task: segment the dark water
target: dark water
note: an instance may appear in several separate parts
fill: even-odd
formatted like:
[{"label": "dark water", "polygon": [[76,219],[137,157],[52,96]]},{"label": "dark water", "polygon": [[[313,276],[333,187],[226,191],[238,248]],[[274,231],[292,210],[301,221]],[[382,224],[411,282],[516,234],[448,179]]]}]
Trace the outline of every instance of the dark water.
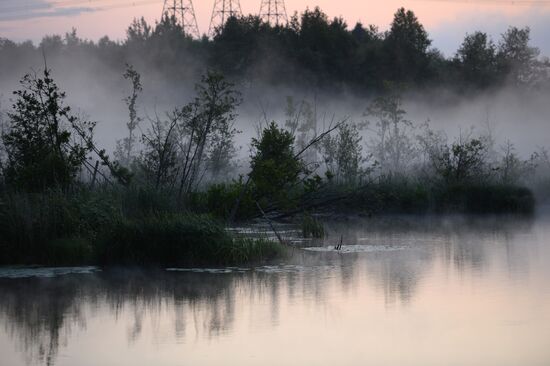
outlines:
[{"label": "dark water", "polygon": [[144,271],[124,269],[99,271],[93,268],[65,269],[0,269],[0,366],[34,365],[417,365],[550,365],[550,217],[532,219],[461,217],[438,219],[393,218],[355,221],[331,225],[329,241],[315,245],[327,246],[343,237],[344,252],[295,250],[293,258],[268,266],[249,268]]}]

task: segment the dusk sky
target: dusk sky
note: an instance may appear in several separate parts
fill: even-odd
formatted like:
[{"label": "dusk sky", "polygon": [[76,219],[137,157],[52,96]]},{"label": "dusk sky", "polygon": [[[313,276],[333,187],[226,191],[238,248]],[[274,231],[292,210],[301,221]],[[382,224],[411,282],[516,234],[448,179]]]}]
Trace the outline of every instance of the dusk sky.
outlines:
[{"label": "dusk sky", "polygon": [[[496,41],[509,25],[530,26],[532,31],[532,44],[539,47],[544,55],[550,55],[550,0],[519,1],[493,0],[403,0],[366,1],[344,0],[337,1],[323,0],[286,0],[288,14],[319,6],[331,17],[342,16],[351,27],[358,21],[367,24],[376,24],[384,31],[388,26],[396,9],[401,6],[413,10],[428,30],[435,46],[449,56],[453,54],[466,33],[478,30],[487,31]],[[0,0],[0,37],[21,41],[30,39],[37,43],[45,34],[57,33],[61,34],[75,27],[81,37],[95,40],[105,35],[118,40],[124,38],[126,29],[133,18],[144,16],[150,23],[159,18],[163,4],[162,0],[47,0]],[[195,8],[201,33],[207,32],[213,5],[212,1],[195,1]],[[245,14],[258,12],[261,0],[241,0],[241,7]]]}]

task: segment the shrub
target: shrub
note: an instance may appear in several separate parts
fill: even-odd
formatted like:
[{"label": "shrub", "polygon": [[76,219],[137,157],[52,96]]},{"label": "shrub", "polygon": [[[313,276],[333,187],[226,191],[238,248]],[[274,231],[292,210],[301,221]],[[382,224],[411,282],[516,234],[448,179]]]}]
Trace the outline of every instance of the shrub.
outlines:
[{"label": "shrub", "polygon": [[228,219],[238,199],[242,196],[237,213],[236,220],[244,220],[249,219],[258,215],[258,212],[253,195],[253,190],[249,187],[244,193],[242,193],[245,187],[241,177],[239,180],[228,184],[215,184],[209,187],[206,193],[206,208],[209,213],[223,219]]}]

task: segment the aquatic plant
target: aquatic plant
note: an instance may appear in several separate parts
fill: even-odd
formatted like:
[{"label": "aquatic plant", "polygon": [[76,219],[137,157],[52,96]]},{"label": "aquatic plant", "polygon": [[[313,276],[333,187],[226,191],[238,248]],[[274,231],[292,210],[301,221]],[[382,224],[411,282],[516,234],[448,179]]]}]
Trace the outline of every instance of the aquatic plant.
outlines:
[{"label": "aquatic plant", "polygon": [[302,218],[301,226],[302,234],[304,238],[323,238],[325,235],[325,231],[323,223],[308,213],[306,213]]}]

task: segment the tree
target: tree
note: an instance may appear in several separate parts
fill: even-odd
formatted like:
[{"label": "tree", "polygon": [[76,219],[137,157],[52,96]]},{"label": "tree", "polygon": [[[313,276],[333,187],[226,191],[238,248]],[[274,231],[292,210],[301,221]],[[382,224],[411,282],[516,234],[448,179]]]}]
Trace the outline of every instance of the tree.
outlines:
[{"label": "tree", "polygon": [[128,136],[121,140],[117,141],[117,148],[115,152],[115,156],[122,165],[128,167],[132,163],[135,145],[137,141],[137,136],[135,135],[135,131],[142,119],[137,114],[137,109],[136,105],[138,96],[142,91],[141,78],[140,74],[131,65],[127,64],[127,68],[123,76],[126,79],[131,81],[132,85],[132,91],[130,95],[124,99],[124,101],[128,107],[129,119],[126,124],[128,131]]},{"label": "tree", "polygon": [[238,131],[233,127],[236,116],[235,110],[241,101],[240,94],[234,89],[234,85],[226,81],[222,74],[210,71],[202,77],[202,82],[196,86],[197,95],[194,101],[190,103],[181,110],[179,128],[182,166],[179,185],[179,194],[189,193],[197,188],[209,165],[203,163],[210,158],[210,166],[219,172],[221,165],[227,163],[228,153],[234,152],[234,137]]},{"label": "tree", "polygon": [[488,37],[486,33],[480,32],[476,32],[472,34],[467,34],[463,42],[457,52],[455,59],[459,65],[461,77],[469,84],[481,88],[485,88],[491,85],[495,82],[497,74],[497,65],[496,48],[494,44]]},{"label": "tree", "polygon": [[[297,149],[303,149],[317,134],[317,125],[316,106],[310,104],[307,100],[303,100],[299,103],[296,103],[292,97],[287,97],[286,100],[287,103],[285,113],[286,117],[285,124],[285,128],[294,136]],[[317,155],[315,149],[310,149],[303,153],[303,160],[308,163],[315,163],[317,159]]]},{"label": "tree", "polygon": [[502,157],[498,169],[501,181],[505,184],[517,184],[520,179],[528,172],[527,164],[519,159],[514,146],[508,139],[502,147],[501,145]]},{"label": "tree", "polygon": [[360,183],[362,177],[371,170],[362,167],[367,159],[363,156],[362,138],[360,135],[359,128],[356,124],[350,123],[344,123],[339,126],[337,136],[326,136],[321,142],[321,150],[327,170],[326,175],[335,179],[337,183],[354,184]]},{"label": "tree", "polygon": [[173,187],[178,173],[178,141],[177,130],[178,116],[176,111],[169,115],[167,120],[161,120],[158,116],[151,121],[149,129],[142,135],[142,141],[144,145],[144,149],[141,154],[140,160],[140,164],[147,179],[153,184],[156,189],[163,187]]},{"label": "tree", "polygon": [[262,131],[262,135],[259,139],[253,138],[252,143],[253,153],[251,157],[251,171],[250,176],[255,187],[258,198],[266,198],[272,201],[284,203],[288,201],[288,190],[296,185],[303,170],[303,164],[301,160],[295,156],[294,147],[294,136],[288,131],[278,127],[276,123],[272,122],[267,128]]},{"label": "tree", "polygon": [[374,119],[374,121],[367,120],[366,123],[375,134],[370,144],[374,157],[384,172],[392,174],[402,174],[417,155],[416,149],[410,133],[414,127],[412,122],[405,118],[406,112],[402,108],[402,102],[400,96],[393,94],[387,96],[377,98],[368,108],[365,115],[368,119]]},{"label": "tree", "polygon": [[180,197],[195,191],[205,175],[210,172],[214,175],[220,173],[230,162],[235,152],[234,139],[238,131],[234,128],[235,112],[236,107],[240,102],[240,95],[233,87],[221,74],[214,72],[209,72],[202,77],[202,82],[196,85],[196,96],[194,100],[181,108],[176,108],[163,119],[157,116],[150,121],[150,128],[142,137],[145,147],[145,151],[141,157],[141,164],[146,174],[156,188],[166,187],[176,188]]},{"label": "tree", "polygon": [[235,163],[234,161],[237,154],[237,148],[235,145],[235,138],[238,133],[240,133],[234,126],[234,121],[231,120],[226,123],[220,124],[212,134],[207,151],[207,159],[208,169],[212,178],[217,179],[224,176],[227,178],[227,174],[230,174],[231,168],[235,168]]},{"label": "tree", "polygon": [[520,29],[516,27],[510,27],[502,36],[498,49],[498,60],[500,64],[501,71],[516,85],[530,85],[538,79],[537,58],[540,52],[537,48],[529,46],[530,36],[530,27]]},{"label": "tree", "polygon": [[427,51],[431,43],[427,33],[422,25],[412,11],[401,8],[395,14],[390,30],[385,39],[385,50],[388,58],[387,60],[389,80],[397,80],[405,82],[422,81],[427,75],[428,56]]},{"label": "tree", "polygon": [[140,45],[144,44],[151,36],[152,32],[151,26],[149,26],[143,17],[139,19],[134,18],[131,24],[128,28],[126,32],[126,44]]},{"label": "tree", "polygon": [[472,138],[469,136],[459,136],[461,137],[450,145],[446,143],[438,146],[430,146],[428,150],[429,158],[435,172],[442,180],[446,185],[457,185],[479,181],[487,178],[486,171],[488,148],[487,139],[482,136],[478,138]]},{"label": "tree", "polygon": [[7,182],[15,187],[34,191],[57,187],[65,190],[74,183],[78,172],[87,163],[87,154],[95,149],[92,140],[95,123],[82,120],[72,114],[70,107],[64,105],[65,93],[60,90],[50,75],[50,71],[46,68],[40,78],[37,74],[27,74],[21,81],[22,89],[15,91],[16,101],[8,115],[8,119],[5,134],[2,136],[7,156],[7,160],[4,172]]}]

